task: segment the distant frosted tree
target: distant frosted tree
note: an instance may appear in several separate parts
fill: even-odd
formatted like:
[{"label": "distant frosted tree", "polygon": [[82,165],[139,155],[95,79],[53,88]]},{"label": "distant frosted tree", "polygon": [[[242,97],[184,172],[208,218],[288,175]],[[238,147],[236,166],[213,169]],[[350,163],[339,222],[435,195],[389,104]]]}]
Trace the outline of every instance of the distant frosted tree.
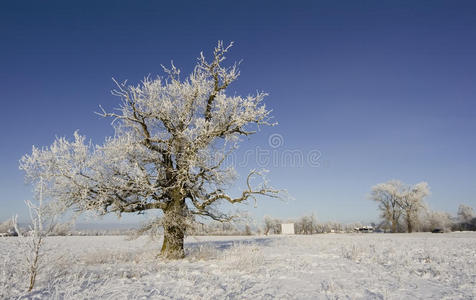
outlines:
[{"label": "distant frosted tree", "polygon": [[424,207],[423,199],[430,193],[428,184],[424,181],[413,186],[406,186],[402,188],[398,197],[397,204],[402,208],[405,221],[407,226],[407,230],[409,233],[413,232],[414,225],[417,223],[420,210]]},{"label": "distant frosted tree", "polygon": [[164,229],[164,240],[161,252],[167,258],[180,258],[184,256],[183,244],[188,218],[194,214],[220,220],[229,220],[228,216],[218,210],[217,206],[220,202],[239,203],[259,195],[278,197],[279,191],[269,187],[265,180],[253,185],[254,178],[263,176],[261,172],[251,171],[246,180],[246,189],[236,197],[224,192],[236,175],[233,166],[225,164],[226,159],[236,148],[240,137],[254,134],[257,127],[264,125],[271,125],[270,112],[263,103],[266,93],[259,92],[250,96],[227,95],[227,87],[237,79],[240,74],[236,64],[226,67],[222,65],[231,44],[226,48],[220,41],[209,62],[202,53],[193,71],[189,76],[181,79],[179,70],[172,64],[171,68],[165,68],[166,78],[146,78],[136,86],[117,83],[117,89],[112,92],[123,100],[116,112],[102,112],[103,117],[111,117],[115,131],[114,137],[108,137],[102,145],[92,145],[76,132],[72,141],[59,137],[50,147],[42,149],[33,148],[32,154],[23,156],[19,167],[26,172],[27,179],[34,183],[41,177],[47,181],[45,193],[51,198],[80,211],[92,210],[102,214],[113,212],[119,215],[123,213],[140,213],[155,208],[164,212],[161,224]]},{"label": "distant frosted tree", "polygon": [[382,218],[390,225],[392,232],[397,232],[400,220],[403,217],[409,233],[413,231],[414,226],[417,221],[420,209],[424,207],[423,199],[429,194],[429,188],[427,182],[422,182],[412,186],[407,185],[397,180],[392,180],[387,182],[376,185],[372,189],[371,199],[379,203]]},{"label": "distant frosted tree", "polygon": [[379,208],[381,212],[381,217],[385,220],[390,224],[391,232],[398,232],[398,228],[399,224],[403,211],[399,203],[400,197],[402,192],[404,188],[404,184],[401,182],[396,180],[392,180],[387,182],[378,184],[372,187],[371,199],[379,203]]},{"label": "distant frosted tree", "polygon": [[453,224],[453,222],[450,214],[446,212],[430,211],[428,211],[426,219],[424,224],[424,229],[427,231],[431,231],[435,229],[440,229],[446,231],[450,230]]},{"label": "distant frosted tree", "polygon": [[459,222],[458,226],[460,230],[476,230],[476,218],[473,211],[472,207],[461,204],[458,209],[457,215],[458,217],[458,222]]},{"label": "distant frosted tree", "polygon": [[247,224],[245,226],[244,234],[247,235],[252,235],[251,227]]},{"label": "distant frosted tree", "polygon": [[312,234],[317,232],[317,220],[314,214],[309,215],[311,216],[304,216],[295,221],[295,232],[298,234]]},{"label": "distant frosted tree", "polygon": [[265,216],[264,219],[264,230],[263,230],[265,235],[268,235],[272,229],[273,227],[273,221],[271,217],[267,216]]},{"label": "distant frosted tree", "polygon": [[273,218],[269,216],[265,216],[264,219],[264,234],[267,235],[271,233],[271,232],[275,234],[280,234],[281,232],[281,225],[282,221],[278,219]]},{"label": "distant frosted tree", "polygon": [[469,223],[474,217],[474,213],[472,207],[461,204],[458,209],[457,216],[458,214],[458,218],[461,223]]},{"label": "distant frosted tree", "polygon": [[15,226],[17,218],[17,216],[13,216],[0,224],[0,234],[5,235],[18,235],[17,230],[16,232]]}]

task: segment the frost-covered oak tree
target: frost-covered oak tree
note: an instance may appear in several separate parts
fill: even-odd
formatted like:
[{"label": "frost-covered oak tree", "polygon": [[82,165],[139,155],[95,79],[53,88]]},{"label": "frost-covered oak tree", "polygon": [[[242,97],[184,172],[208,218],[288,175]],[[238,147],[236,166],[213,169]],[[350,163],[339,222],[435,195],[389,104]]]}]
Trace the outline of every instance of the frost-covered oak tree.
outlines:
[{"label": "frost-covered oak tree", "polygon": [[[245,190],[235,197],[226,192],[226,188],[235,177],[234,167],[226,163],[226,159],[237,146],[240,136],[252,135],[260,125],[272,125],[270,112],[262,101],[267,94],[262,92],[244,97],[226,94],[227,88],[240,76],[237,64],[226,67],[223,63],[226,54],[232,44],[226,47],[220,41],[209,60],[201,53],[193,72],[185,78],[180,78],[180,70],[173,65],[164,69],[166,76],[153,79],[147,77],[138,85],[132,86],[116,82],[117,86],[113,93],[121,98],[121,104],[116,112],[106,112],[103,108],[100,116],[111,117],[116,135],[107,138],[102,145],[93,145],[76,132],[72,141],[62,138],[57,138],[51,146],[41,149],[33,147],[32,153],[23,157],[20,162],[20,168],[26,172],[26,178],[35,185],[41,177],[47,182],[45,194],[55,201],[80,211],[94,210],[102,214],[114,212],[120,215],[124,213],[141,213],[152,208],[163,211],[162,225],[164,229],[164,239],[161,254],[168,258],[180,258],[184,256],[184,238],[188,218],[197,214],[218,220],[223,220],[229,217],[216,209],[220,202],[239,203],[259,195],[279,197],[279,191],[269,187],[259,171],[251,171],[247,177]],[[262,177],[261,183],[253,185],[254,177]]]}]

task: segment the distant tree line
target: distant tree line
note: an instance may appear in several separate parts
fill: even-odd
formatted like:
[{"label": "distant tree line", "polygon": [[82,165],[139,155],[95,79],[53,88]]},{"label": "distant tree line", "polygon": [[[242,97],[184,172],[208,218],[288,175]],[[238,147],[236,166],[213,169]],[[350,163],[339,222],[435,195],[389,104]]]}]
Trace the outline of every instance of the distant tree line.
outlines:
[{"label": "distant tree line", "polygon": [[378,184],[372,187],[371,199],[377,202],[381,215],[382,222],[378,226],[386,231],[393,232],[408,232],[419,231],[423,232],[436,231],[476,230],[476,220],[472,208],[463,204],[459,206],[458,212],[456,218],[446,212],[432,211],[423,199],[430,194],[429,186],[426,182],[422,182],[415,185],[408,185],[396,180],[392,180],[387,182]]},{"label": "distant tree line", "polygon": [[353,232],[357,228],[361,227],[363,225],[359,223],[348,224],[344,224],[336,222],[318,222],[318,221],[314,214],[312,214],[307,216],[303,216],[299,218],[283,220],[278,218],[274,218],[270,216],[264,216],[264,223],[263,232],[265,235],[274,234],[281,234],[281,224],[286,223],[293,223],[294,225],[295,234],[301,234],[305,235],[314,234],[324,233],[339,232]]},{"label": "distant tree line", "polygon": [[191,225],[187,230],[187,235],[234,235],[238,236],[249,235],[253,235],[255,232],[250,224],[244,224],[239,222],[235,223],[231,222],[226,222],[212,221],[204,223],[195,221]]},{"label": "distant tree line", "polygon": [[[472,207],[462,204],[458,208],[457,216],[453,216],[446,212],[431,210],[424,199],[429,193],[428,183],[422,182],[413,186],[405,184],[399,181],[394,180],[373,186],[372,188],[371,199],[377,202],[381,215],[381,222],[377,224],[371,224],[374,229],[386,232],[428,232],[436,230],[445,231],[476,231],[476,217]],[[300,217],[300,218],[283,220],[269,216],[264,216],[264,224],[262,228],[253,225],[250,221],[237,223],[213,221],[204,223],[191,219],[187,229],[187,235],[226,235],[281,234],[281,223],[294,223],[295,234],[312,234],[336,232],[353,232],[357,228],[363,227],[361,223],[345,224],[334,222],[319,222],[314,214]],[[80,230],[74,229],[73,222],[61,223],[56,223],[47,234],[51,236],[82,235],[141,235],[147,232],[153,235],[159,235],[163,234],[160,224],[160,218],[146,224],[139,230],[133,228],[125,229],[90,229]],[[0,224],[0,236],[16,236],[20,234],[28,234],[28,229],[16,226],[16,218],[11,218]]]}]

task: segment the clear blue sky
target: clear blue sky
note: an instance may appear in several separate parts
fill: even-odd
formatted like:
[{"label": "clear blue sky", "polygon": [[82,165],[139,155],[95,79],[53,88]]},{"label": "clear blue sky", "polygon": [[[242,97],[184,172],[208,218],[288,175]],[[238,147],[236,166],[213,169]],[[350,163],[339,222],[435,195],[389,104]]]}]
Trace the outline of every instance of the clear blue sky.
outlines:
[{"label": "clear blue sky", "polygon": [[[271,182],[276,186],[287,189],[296,200],[285,203],[263,199],[251,213],[259,219],[265,214],[286,218],[315,212],[319,219],[340,221],[377,220],[376,204],[367,199],[372,184],[398,178],[407,183],[427,181],[433,193],[427,200],[433,209],[454,213],[461,202],[476,208],[476,2],[470,1],[152,1],[2,1],[0,5],[0,83],[1,89],[0,146],[0,221],[15,213],[26,215],[23,200],[32,198],[31,187],[24,185],[23,174],[18,169],[18,160],[34,146],[49,146],[56,136],[70,136],[77,129],[98,143],[113,132],[108,122],[94,114],[100,104],[107,108],[116,107],[118,99],[110,95],[113,77],[135,83],[148,74],[161,74],[160,64],[168,64],[171,60],[185,72],[190,71],[200,50],[210,53],[217,40],[236,41],[229,61],[243,59],[240,79],[231,89],[240,95],[262,90],[271,93],[266,101],[280,125],[267,128],[243,144],[239,154],[256,147],[269,150],[268,136],[277,132],[283,136],[284,144],[275,151],[300,150],[305,154],[314,149],[321,151],[319,166],[269,166]],[[245,168],[239,167],[240,176],[255,165],[251,163]]]}]

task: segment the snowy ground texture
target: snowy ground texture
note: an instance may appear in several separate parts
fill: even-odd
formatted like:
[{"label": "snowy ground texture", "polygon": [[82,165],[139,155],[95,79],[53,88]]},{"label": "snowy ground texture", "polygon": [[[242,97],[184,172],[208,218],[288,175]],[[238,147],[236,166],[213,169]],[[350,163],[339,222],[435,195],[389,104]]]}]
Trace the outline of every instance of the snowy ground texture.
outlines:
[{"label": "snowy ground texture", "polygon": [[168,299],[172,298],[181,299],[476,299],[476,233],[459,233],[437,234],[418,233],[414,234],[325,234],[308,236],[240,237],[189,237],[186,244],[188,257],[181,261],[163,261],[155,257],[160,248],[160,241],[151,242],[147,237],[129,241],[124,237],[116,236],[94,237],[49,237],[47,247],[51,250],[45,257],[48,261],[33,292],[26,294],[24,290],[26,283],[17,269],[19,256],[15,250],[15,238],[0,238],[0,299]]}]

